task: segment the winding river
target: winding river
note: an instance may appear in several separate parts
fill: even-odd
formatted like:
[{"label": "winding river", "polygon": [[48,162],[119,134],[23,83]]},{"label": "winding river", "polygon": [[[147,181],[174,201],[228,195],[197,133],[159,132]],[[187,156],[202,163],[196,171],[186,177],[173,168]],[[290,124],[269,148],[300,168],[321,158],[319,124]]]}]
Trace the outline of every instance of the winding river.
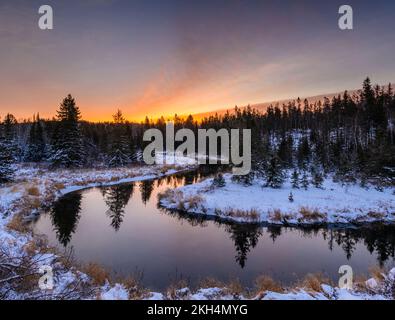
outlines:
[{"label": "winding river", "polygon": [[352,266],[355,274],[367,274],[370,267],[379,265],[389,267],[394,265],[395,243],[395,226],[387,225],[369,225],[358,228],[291,228],[256,225],[240,225],[205,219],[178,212],[170,212],[158,206],[158,194],[169,188],[194,183],[211,174],[202,168],[194,172],[178,174],[164,178],[107,187],[93,188],[68,194],[59,200],[48,213],[42,215],[34,223],[34,232],[47,235],[51,244],[66,250],[72,250],[76,259],[85,263],[92,262],[99,263],[116,275],[126,277],[130,275],[138,276],[145,286],[153,290],[163,290],[173,281],[184,279],[194,286],[203,278],[210,277],[225,281],[237,278],[246,286],[253,286],[255,280],[259,275],[266,274],[285,285],[292,284],[307,274],[320,272],[337,282],[339,266],[346,264]]}]

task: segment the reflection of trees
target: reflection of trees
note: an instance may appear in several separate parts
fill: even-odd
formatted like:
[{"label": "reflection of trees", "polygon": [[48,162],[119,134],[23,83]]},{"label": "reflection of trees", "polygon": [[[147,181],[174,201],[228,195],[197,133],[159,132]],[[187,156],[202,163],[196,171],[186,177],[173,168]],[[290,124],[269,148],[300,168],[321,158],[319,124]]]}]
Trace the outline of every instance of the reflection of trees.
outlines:
[{"label": "reflection of trees", "polygon": [[342,244],[342,248],[348,253],[349,253],[348,249],[360,241],[364,243],[366,247],[371,254],[376,253],[379,264],[383,266],[386,261],[390,258],[395,258],[395,226],[385,225],[381,224],[377,224],[354,229],[347,229],[336,232],[342,235],[337,239],[341,238],[341,241],[338,242]]},{"label": "reflection of trees", "polygon": [[142,200],[142,201],[145,205],[149,200],[153,191],[155,182],[155,180],[145,180],[140,183],[140,189]]},{"label": "reflection of trees", "polygon": [[282,227],[277,225],[269,225],[267,228],[267,230],[270,235],[270,237],[273,241],[273,243],[275,242],[277,238],[281,236],[282,232]]},{"label": "reflection of trees", "polygon": [[[350,259],[355,250],[358,243],[363,243],[371,254],[377,253],[377,260],[382,267],[389,258],[395,258],[395,225],[373,224],[361,226],[357,228],[322,229],[320,233],[323,238],[328,241],[328,246],[330,250],[333,250],[335,244],[342,248],[346,255],[347,259]],[[303,236],[309,236],[314,233],[317,233],[317,229],[303,229]]]},{"label": "reflection of trees", "polygon": [[126,185],[121,185],[109,187],[102,189],[102,193],[106,204],[108,207],[107,214],[111,220],[111,226],[117,231],[118,231],[123,221],[124,215],[124,210],[128,203],[133,193],[134,185],[132,184],[128,184]]},{"label": "reflection of trees", "polygon": [[262,235],[262,228],[258,225],[236,224],[230,224],[225,226],[225,230],[232,235],[230,236],[234,243],[236,250],[236,260],[243,269],[247,259],[247,256],[251,249],[257,245],[259,237]]},{"label": "reflection of trees", "polygon": [[162,207],[158,204],[157,207],[162,213],[169,215],[178,220],[182,222],[182,223],[185,222],[195,227],[195,226],[206,227],[209,219],[208,219],[202,215],[190,214],[183,212],[182,212],[175,210],[169,210]]},{"label": "reflection of trees", "polygon": [[301,236],[311,238],[311,242],[317,238],[321,237],[328,242],[328,247],[332,251],[335,245],[339,246],[345,252],[346,258],[350,260],[359,242],[363,244],[371,254],[376,254],[378,262],[382,267],[389,258],[395,258],[395,225],[372,225],[360,226],[357,228],[336,228],[309,227],[293,228],[274,225],[262,226],[264,225],[239,224],[235,224],[213,217],[209,217],[202,215],[189,214],[175,210],[167,210],[158,205],[158,208],[163,212],[188,223],[193,226],[207,226],[207,221],[212,220],[220,227],[224,227],[227,232],[231,234],[230,238],[233,240],[237,253],[236,260],[243,268],[246,262],[248,253],[257,245],[259,238],[265,230],[274,243],[282,235],[284,230],[297,230]]},{"label": "reflection of trees", "polygon": [[80,215],[82,196],[80,193],[73,193],[64,196],[57,201],[54,205],[51,212],[51,216],[52,224],[56,233],[58,240],[65,248],[71,240],[73,234],[76,230],[77,225],[80,218]]}]

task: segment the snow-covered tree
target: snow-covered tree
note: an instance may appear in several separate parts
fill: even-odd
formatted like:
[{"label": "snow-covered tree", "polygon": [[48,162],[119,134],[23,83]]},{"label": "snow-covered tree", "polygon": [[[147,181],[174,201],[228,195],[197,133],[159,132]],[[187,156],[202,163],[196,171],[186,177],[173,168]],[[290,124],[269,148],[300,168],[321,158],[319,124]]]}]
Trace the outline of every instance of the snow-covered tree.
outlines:
[{"label": "snow-covered tree", "polygon": [[84,157],[82,137],[79,126],[80,115],[80,111],[74,99],[70,94],[63,100],[57,115],[58,120],[52,141],[50,161],[54,167],[67,167],[65,168],[81,167],[84,162]]},{"label": "snow-covered tree", "polygon": [[307,190],[309,185],[309,181],[308,176],[306,171],[303,171],[302,179],[301,180],[301,184],[304,189]]},{"label": "snow-covered tree", "polygon": [[130,144],[127,137],[124,126],[124,118],[121,110],[117,110],[116,114],[113,115],[115,126],[111,139],[109,158],[108,163],[110,167],[116,167],[125,166],[131,162],[131,155]]},{"label": "snow-covered tree", "polygon": [[313,167],[312,170],[312,184],[317,188],[322,188],[323,183],[324,179],[322,172],[318,167]]},{"label": "snow-covered tree", "polygon": [[296,170],[294,170],[291,177],[291,183],[293,188],[295,189],[299,189],[300,185],[298,184],[300,183],[299,172]]},{"label": "snow-covered tree", "polygon": [[15,162],[15,158],[13,154],[11,145],[9,141],[4,137],[0,137],[0,184],[3,183],[11,181],[13,176],[14,170],[13,166]]},{"label": "snow-covered tree", "polygon": [[15,170],[14,165],[16,161],[16,144],[14,138],[15,129],[16,121],[13,115],[7,114],[2,124],[3,131],[0,134],[0,184],[11,181]]},{"label": "snow-covered tree", "polygon": [[281,163],[281,162],[277,155],[272,155],[268,163],[267,168],[265,173],[266,187],[276,188],[280,188],[282,185],[285,179],[285,177]]},{"label": "snow-covered tree", "polygon": [[24,157],[24,160],[30,162],[39,162],[43,160],[45,156],[46,144],[45,145],[44,134],[42,124],[38,114],[36,118],[34,115],[34,119],[30,129],[28,138],[28,142]]}]

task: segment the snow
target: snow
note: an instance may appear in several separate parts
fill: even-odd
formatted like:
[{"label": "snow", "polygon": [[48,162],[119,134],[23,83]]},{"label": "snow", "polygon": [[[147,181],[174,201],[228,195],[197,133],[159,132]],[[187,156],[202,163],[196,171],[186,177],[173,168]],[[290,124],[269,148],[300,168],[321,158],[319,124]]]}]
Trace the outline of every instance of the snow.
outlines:
[{"label": "snow", "polygon": [[[377,219],[366,215],[368,211],[383,213],[381,220],[394,221],[394,197],[391,190],[385,189],[382,193],[372,188],[366,190],[356,186],[343,187],[327,179],[324,184],[324,189],[292,190],[295,200],[292,204],[288,202],[288,195],[292,188],[286,184],[281,190],[264,189],[258,184],[249,187],[245,187],[232,183],[229,175],[225,175],[226,187],[214,190],[208,189],[211,183],[210,179],[198,184],[179,188],[174,192],[184,197],[201,195],[204,202],[191,209],[192,212],[215,215],[215,209],[237,208],[245,210],[255,208],[260,212],[259,221],[271,221],[267,212],[276,208],[286,212],[293,212],[302,206],[316,207],[327,212],[327,221],[361,221]],[[0,187],[0,249],[14,259],[26,258],[26,246],[36,238],[30,233],[24,234],[8,229],[7,225],[16,213],[22,212],[26,215],[39,213],[39,209],[35,209],[31,206],[38,200],[40,204],[50,204],[63,194],[92,186],[108,185],[154,178],[174,173],[188,168],[192,162],[185,160],[186,165],[179,167],[156,166],[113,169],[67,170],[48,171],[35,167],[19,167],[16,173],[16,182]],[[94,286],[89,276],[80,272],[73,267],[67,269],[60,263],[57,254],[37,251],[30,256],[35,266],[49,265],[53,267],[55,287],[53,291],[44,295],[40,292],[24,292],[8,291],[6,299],[27,299],[33,297],[43,299],[84,299],[125,300],[130,298],[128,291],[124,285],[119,283],[111,284],[107,283],[101,287]],[[321,300],[325,299],[360,300],[370,299],[381,300],[391,298],[388,292],[395,282],[395,267],[384,277],[384,281],[369,279],[366,283],[369,292],[348,291],[322,284],[322,292],[310,292],[302,288],[281,293],[267,292],[252,299],[279,300]],[[175,298],[198,300],[211,300],[220,299],[224,300],[247,299],[243,296],[230,295],[227,288],[201,288],[193,292],[187,288],[179,290]],[[158,292],[149,292],[140,298],[151,300],[163,300],[170,297]],[[179,205],[164,197],[162,204],[172,207]],[[88,287],[88,292],[82,295],[82,290],[70,291],[70,287]],[[244,222],[243,218],[227,217],[223,218]],[[4,285],[0,289],[0,294],[11,288]],[[290,221],[298,222],[297,216]],[[176,196],[173,200],[179,200]]]},{"label": "snow", "polygon": [[[328,179],[324,181],[322,189],[310,186],[308,190],[300,189],[293,189],[288,181],[281,189],[263,188],[263,182],[256,182],[251,186],[244,186],[231,181],[231,174],[224,175],[226,186],[222,188],[211,189],[212,179],[208,179],[199,183],[178,188],[168,193],[161,200],[161,205],[170,209],[179,209],[181,203],[189,213],[193,213],[213,216],[237,222],[266,222],[274,224],[306,224],[329,223],[355,223],[381,221],[395,222],[395,203],[394,188],[386,188],[381,192],[372,187],[366,189],[356,185],[349,185],[343,186]],[[233,215],[230,213],[237,210],[244,212],[252,211],[257,213],[257,217],[237,214]],[[201,198],[199,202],[192,205],[189,200],[193,196]],[[294,201],[290,202],[288,198],[292,191]],[[315,215],[310,215],[309,211],[319,213]]]},{"label": "snow", "polygon": [[103,291],[101,295],[101,299],[104,300],[128,300],[129,298],[129,294],[128,292],[124,286],[120,284],[115,284],[114,286],[109,288],[110,289],[104,288],[103,287]]},{"label": "snow", "polygon": [[[24,258],[29,258],[36,274],[40,267],[46,265],[54,268],[54,280],[55,286],[53,291],[49,293],[44,293],[38,289],[33,292],[20,293],[10,289],[7,285],[0,286],[0,294],[7,291],[7,299],[26,299],[30,298],[43,299],[82,299],[93,299],[97,297],[94,293],[96,289],[101,289],[101,299],[129,299],[127,291],[121,284],[107,285],[102,288],[95,288],[88,276],[73,268],[67,269],[60,263],[57,255],[50,253],[33,252],[32,256],[27,257],[26,246],[37,237],[29,233],[21,233],[10,229],[6,227],[16,214],[21,214],[25,219],[40,213],[40,206],[49,205],[64,194],[90,187],[106,185],[112,185],[161,177],[192,168],[191,161],[187,160],[184,165],[172,166],[166,165],[146,166],[125,168],[103,169],[56,170],[52,171],[40,167],[26,166],[18,166],[15,175],[14,182],[0,186],[0,252],[5,252],[12,261],[20,261]],[[81,296],[86,286],[91,287],[87,294]],[[182,158],[178,157],[179,162],[182,163]]]}]

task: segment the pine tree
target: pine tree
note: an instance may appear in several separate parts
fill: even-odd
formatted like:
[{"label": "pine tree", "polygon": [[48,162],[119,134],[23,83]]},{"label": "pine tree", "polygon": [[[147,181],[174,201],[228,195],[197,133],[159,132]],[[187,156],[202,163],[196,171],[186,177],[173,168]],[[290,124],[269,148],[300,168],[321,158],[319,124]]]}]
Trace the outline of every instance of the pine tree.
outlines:
[{"label": "pine tree", "polygon": [[3,128],[3,134],[8,151],[11,155],[15,162],[19,158],[20,154],[20,148],[19,148],[16,140],[17,140],[16,128],[18,123],[16,119],[13,115],[8,113],[5,117],[3,123],[2,122]]},{"label": "pine tree", "polygon": [[213,180],[212,184],[212,188],[221,188],[225,187],[226,183],[224,178],[222,174],[223,173],[218,173],[214,179]]},{"label": "pine tree", "polygon": [[267,166],[266,172],[265,173],[266,187],[277,188],[281,188],[282,185],[285,179],[282,166],[280,159],[276,155],[272,155]]},{"label": "pine tree", "polygon": [[38,114],[36,119],[35,115],[33,118],[34,119],[29,132],[28,143],[26,151],[24,156],[24,160],[30,162],[39,162],[43,160],[45,155],[45,149],[46,147],[44,139],[44,134],[42,124]]},{"label": "pine tree", "polygon": [[322,188],[323,183],[324,179],[322,172],[317,167],[313,167],[315,168],[312,168],[312,184],[317,188]]},{"label": "pine tree", "polygon": [[52,145],[50,161],[54,167],[60,167],[71,168],[80,167],[84,164],[83,145],[82,138],[79,126],[80,115],[80,111],[75,102],[74,98],[69,94],[63,101],[57,114],[58,121],[56,125],[52,141]]},{"label": "pine tree", "polygon": [[0,184],[8,182],[12,180],[13,174],[15,170],[14,170],[13,166],[15,162],[15,159],[13,155],[12,148],[12,147],[9,141],[4,137],[0,136]]},{"label": "pine tree", "polygon": [[299,187],[299,172],[295,169],[292,174],[291,179],[292,187],[295,189],[299,189],[300,185]]},{"label": "pine tree", "polygon": [[125,131],[124,124],[125,121],[121,110],[118,110],[116,114],[113,115],[115,126],[112,136],[111,143],[109,158],[108,163],[110,167],[116,167],[125,166],[131,162],[130,147],[129,141]]},{"label": "pine tree", "polygon": [[11,114],[7,114],[2,124],[3,128],[3,132],[0,132],[0,184],[8,182],[12,180],[15,169],[14,170],[14,165],[16,161],[16,145],[14,139],[14,135],[16,122],[15,118]]}]

